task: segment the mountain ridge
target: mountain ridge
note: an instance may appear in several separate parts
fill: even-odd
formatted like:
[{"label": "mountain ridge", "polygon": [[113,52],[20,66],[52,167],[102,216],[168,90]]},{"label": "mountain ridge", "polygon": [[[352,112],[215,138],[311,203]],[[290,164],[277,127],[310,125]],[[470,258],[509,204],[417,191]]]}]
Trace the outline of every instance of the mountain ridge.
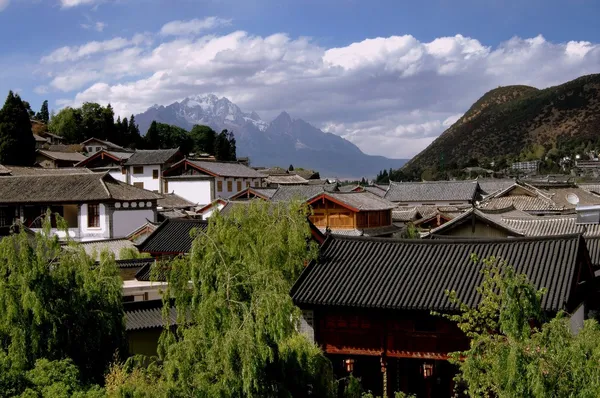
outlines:
[{"label": "mountain ridge", "polygon": [[271,167],[292,165],[321,171],[321,175],[342,178],[374,177],[380,170],[400,167],[407,161],[403,159],[392,159],[364,154],[356,145],[337,135],[323,131],[301,119],[294,119],[284,110],[270,122],[263,121],[256,112],[244,112],[235,104],[224,97],[220,98],[213,94],[206,95],[194,95],[168,105],[154,105],[135,117],[141,131],[145,132],[153,121],[170,124],[189,130],[196,124],[208,125],[216,131],[227,129],[234,132],[236,139],[238,157],[249,156],[253,165]]},{"label": "mountain ridge", "polygon": [[445,131],[426,148],[406,163],[402,169],[407,172],[429,168],[445,167],[449,169],[466,164],[471,159],[493,159],[499,157],[518,157],[523,150],[534,145],[544,146],[547,151],[564,140],[583,139],[597,135],[600,130],[600,74],[583,76],[560,85],[542,89],[522,85],[500,87],[489,91],[476,101],[462,117]]}]

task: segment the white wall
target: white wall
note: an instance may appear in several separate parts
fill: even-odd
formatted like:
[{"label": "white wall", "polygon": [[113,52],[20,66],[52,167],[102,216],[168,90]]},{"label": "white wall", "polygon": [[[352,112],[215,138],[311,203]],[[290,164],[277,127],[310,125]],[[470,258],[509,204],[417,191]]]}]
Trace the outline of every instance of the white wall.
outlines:
[{"label": "white wall", "polygon": [[131,207],[131,201],[129,208],[115,209],[112,215],[112,220],[113,226],[112,230],[113,238],[120,238],[125,237],[138,228],[143,225],[146,224],[147,220],[154,222],[155,221],[155,212],[153,208],[145,207],[146,202],[138,202],[144,204],[144,208],[139,208],[139,203],[137,208],[133,209]]},{"label": "white wall", "polygon": [[212,187],[213,181],[209,179],[191,179],[187,180],[183,179],[180,180],[174,179],[172,180],[168,180],[168,193],[173,193],[189,201],[203,206],[211,203],[214,198],[213,196]]},{"label": "white wall", "polygon": [[[248,187],[261,187],[265,186],[264,179],[258,178],[231,178],[215,177],[215,197],[214,199],[219,197],[227,199]],[[232,182],[232,189],[230,192],[227,188],[227,184],[228,180]],[[222,191],[218,191],[218,183],[220,180],[222,183]],[[237,182],[241,180],[241,188],[239,191],[237,188]]]},{"label": "white wall", "polygon": [[119,181],[124,182],[128,182],[126,181],[127,177],[125,173],[124,175],[120,170],[116,171],[110,171],[109,174],[110,176]]},{"label": "white wall", "polygon": [[88,204],[83,204],[80,208],[78,223],[79,227],[79,236],[82,241],[88,240],[105,239],[111,238],[110,237],[109,219],[107,214],[105,205],[101,204],[99,205],[100,217],[100,223],[98,228],[88,228]]},{"label": "white wall", "polygon": [[221,202],[217,203],[213,206],[209,207],[204,213],[201,213],[202,218],[206,220],[206,219],[210,218],[213,213],[218,209],[220,211],[224,206]]},{"label": "white wall", "polygon": [[[143,174],[133,174],[134,166],[129,166],[128,172],[129,174],[129,183],[132,185],[137,182],[140,182],[144,184],[143,188],[147,190],[161,192],[161,169],[160,165],[147,165],[143,166]],[[153,170],[158,170],[158,179],[153,179]]]}]

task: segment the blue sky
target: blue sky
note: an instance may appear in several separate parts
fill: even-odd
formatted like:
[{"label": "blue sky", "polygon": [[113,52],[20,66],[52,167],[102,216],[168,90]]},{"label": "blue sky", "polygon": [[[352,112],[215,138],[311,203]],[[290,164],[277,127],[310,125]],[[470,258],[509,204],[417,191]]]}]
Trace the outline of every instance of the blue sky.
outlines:
[{"label": "blue sky", "polygon": [[256,110],[267,121],[282,110],[349,139],[368,153],[397,157],[413,156],[459,117],[473,101],[492,87],[509,84],[530,84],[540,88],[566,81],[583,74],[600,72],[600,2],[596,0],[425,0],[419,1],[295,0],[0,0],[0,95],[13,88],[37,110],[45,98],[54,110],[88,101],[111,102],[119,114],[138,113],[154,103],[167,104],[191,94],[213,93],[228,97],[247,111]]}]

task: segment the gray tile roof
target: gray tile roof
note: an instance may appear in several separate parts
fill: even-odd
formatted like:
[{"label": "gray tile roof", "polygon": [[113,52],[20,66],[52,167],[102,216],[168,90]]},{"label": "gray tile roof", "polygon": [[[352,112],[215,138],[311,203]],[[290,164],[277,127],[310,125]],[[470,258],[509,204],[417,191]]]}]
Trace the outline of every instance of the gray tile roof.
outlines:
[{"label": "gray tile roof", "polygon": [[487,179],[478,179],[477,181],[480,187],[482,192],[485,196],[493,194],[499,192],[508,188],[517,182],[515,179],[491,179],[485,178]]},{"label": "gray tile roof", "polygon": [[193,230],[207,231],[208,226],[208,222],[203,220],[187,219],[167,219],[151,234],[141,243],[136,245],[141,252],[160,254],[173,254],[190,253],[194,238],[190,235]]},{"label": "gray tile roof", "polygon": [[265,180],[268,184],[281,185],[296,185],[303,184],[307,185],[309,181],[300,176],[295,174],[284,174],[282,175],[269,175]]},{"label": "gray tile roof", "polygon": [[558,311],[579,304],[571,301],[579,272],[584,280],[592,278],[592,269],[581,268],[586,262],[587,253],[584,240],[577,235],[548,238],[521,238],[482,240],[475,239],[465,240],[401,240],[329,236],[321,249],[320,261],[312,263],[305,269],[291,290],[291,295],[295,303],[301,307],[314,306],[337,306],[369,309],[446,311],[459,309],[456,304],[452,304],[445,293],[446,289],[456,291],[460,300],[470,306],[476,305],[481,299],[475,288],[482,282],[481,264],[473,264],[470,257],[474,252],[481,258],[496,256],[514,267],[518,273],[525,273],[537,288],[546,288],[547,292],[542,298],[542,309],[549,311]]},{"label": "gray tile roof", "polygon": [[438,234],[465,223],[470,223],[473,217],[487,223],[494,223],[498,229],[505,230],[510,236],[525,236],[525,234],[519,229],[504,223],[499,218],[492,215],[491,216],[486,212],[479,209],[472,208],[440,226],[431,230],[428,234]]},{"label": "gray tile roof", "polygon": [[585,206],[594,205],[600,205],[600,196],[595,195],[583,189],[574,187],[566,187],[564,188],[549,188],[546,190],[551,196],[551,200],[559,206],[568,209],[575,209],[576,206],[572,204],[568,201],[567,196],[572,195],[576,195],[579,201],[579,205]]},{"label": "gray tile roof", "polygon": [[579,233],[586,237],[600,237],[600,225],[596,224],[584,224],[586,225],[577,224],[577,215],[565,215],[525,218],[504,217],[501,222],[514,229],[520,231],[526,236],[552,236]]},{"label": "gray tile roof", "polygon": [[418,216],[417,207],[412,207],[400,208],[398,207],[392,210],[392,218],[394,222],[408,222],[416,220]]},{"label": "gray tile roof", "polygon": [[224,177],[245,178],[260,178],[265,179],[265,175],[247,166],[240,163],[234,162],[201,161],[197,160],[190,160],[186,160],[191,164],[201,169],[211,175]]},{"label": "gray tile roof", "polygon": [[91,170],[84,168],[49,168],[33,167],[11,166],[5,166],[5,168],[9,170],[11,176],[33,176],[48,175],[81,174],[94,174]]},{"label": "gray tile roof", "polygon": [[0,185],[0,203],[73,203],[91,201],[104,201],[155,200],[159,198],[158,194],[131,186],[115,180],[107,174],[91,173],[93,174],[69,174],[2,177]]},{"label": "gray tile roof", "polygon": [[87,159],[87,157],[80,153],[74,152],[59,152],[37,149],[36,153],[44,156],[53,160],[67,161],[77,163]]},{"label": "gray tile roof", "polygon": [[297,200],[305,201],[317,195],[327,192],[334,192],[336,189],[336,184],[330,184],[326,185],[318,185],[296,186],[280,186],[270,199],[275,202]]},{"label": "gray tile roof", "polygon": [[173,149],[143,150],[136,150],[133,155],[129,157],[125,163],[126,166],[151,165],[159,165],[166,164],[179,154],[179,148],[175,148]]},{"label": "gray tile roof", "polygon": [[93,241],[81,242],[81,245],[85,251],[88,255],[93,257],[95,260],[99,260],[101,253],[105,250],[110,253],[114,254],[116,260],[120,260],[120,254],[121,250],[125,248],[130,249],[136,250],[134,243],[126,239],[108,239],[106,240],[101,240]]},{"label": "gray tile roof", "polygon": [[388,190],[384,197],[386,199],[393,202],[420,202],[459,201],[470,201],[474,200],[478,189],[477,181],[434,181],[430,182],[391,182]]},{"label": "gray tile roof", "polygon": [[387,191],[388,187],[389,186],[385,186],[375,185],[373,186],[368,186],[364,187],[365,190],[377,195],[381,197],[384,197]]},{"label": "gray tile roof", "polygon": [[512,196],[494,197],[487,198],[479,204],[480,207],[486,209],[503,209],[512,206],[517,209],[523,211],[561,211],[565,209],[552,201],[541,196],[534,197],[525,195],[510,195]]},{"label": "gray tile roof", "polygon": [[580,183],[582,184],[578,184],[578,187],[586,191],[591,193],[600,194],[600,183]]},{"label": "gray tile roof", "polygon": [[0,175],[10,175],[10,170],[4,166],[0,164]]},{"label": "gray tile roof", "polygon": [[330,192],[322,193],[328,197],[334,199],[334,200],[345,204],[360,211],[377,211],[390,210],[396,208],[396,205],[370,192],[363,191],[361,192]]},{"label": "gray tile roof", "polygon": [[189,201],[186,199],[173,193],[168,194],[162,194],[162,198],[158,199],[157,206],[167,209],[167,208],[172,209],[177,209],[190,208],[195,206],[198,204]]},{"label": "gray tile roof", "polygon": [[398,232],[402,229],[400,227],[393,225],[378,227],[374,228],[362,229],[330,229],[319,227],[318,229],[321,233],[325,234],[328,232],[333,235],[348,236],[357,236],[374,237],[378,237],[390,235]]},{"label": "gray tile roof", "polygon": [[168,263],[154,262],[154,260],[150,263],[144,264],[143,268],[138,271],[135,276],[135,279],[139,281],[149,281],[166,282],[167,280],[168,273],[170,269]]},{"label": "gray tile roof", "polygon": [[80,145],[84,146],[88,145],[90,141],[96,141],[105,146],[109,149],[118,150],[126,150],[123,147],[113,143],[109,141],[97,139],[98,138],[91,138],[81,143]]},{"label": "gray tile roof", "polygon": [[[126,331],[163,328],[165,325],[165,320],[162,313],[162,300],[152,300],[152,301],[128,303],[124,304]],[[177,316],[176,310],[173,306],[170,310],[168,318],[169,326],[176,325]]]}]

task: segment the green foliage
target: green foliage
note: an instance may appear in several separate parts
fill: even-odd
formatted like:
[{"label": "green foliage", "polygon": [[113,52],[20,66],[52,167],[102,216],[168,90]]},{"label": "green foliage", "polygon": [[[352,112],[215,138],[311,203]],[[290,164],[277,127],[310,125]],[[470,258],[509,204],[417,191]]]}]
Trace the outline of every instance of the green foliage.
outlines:
[{"label": "green foliage", "polygon": [[[520,397],[564,397],[568,396],[595,397],[600,395],[600,328],[594,320],[585,321],[583,329],[576,334],[572,333],[569,320],[562,312],[539,328],[531,325],[539,325],[542,319],[541,298],[544,292],[533,287],[524,275],[518,274],[506,264],[491,258],[483,261],[483,281],[478,291],[482,299],[475,309],[460,304],[461,313],[445,316],[457,322],[459,327],[471,338],[470,348],[466,351],[453,354],[453,362],[461,369],[457,379],[466,386],[466,391],[469,396]],[[455,293],[449,292],[451,301],[459,303]]]},{"label": "green foliage", "polygon": [[193,151],[196,153],[205,153],[209,154],[214,155],[215,143],[217,135],[215,131],[208,126],[200,125],[194,125],[190,133],[190,137],[193,142]]},{"label": "green foliage", "polygon": [[124,260],[140,259],[145,258],[151,258],[152,256],[148,253],[143,253],[139,252],[136,248],[132,247],[123,247],[119,252],[119,259]]},{"label": "green foliage", "polygon": [[302,270],[305,263],[316,257],[318,248],[310,238],[310,230],[307,222],[308,208],[298,203],[279,205],[257,201],[244,208],[236,208],[227,218],[218,214],[211,217],[207,233],[199,232],[189,257],[180,258],[171,263],[168,290],[164,297],[174,297],[177,309],[179,326],[175,335],[167,330],[163,334],[159,351],[163,367],[164,383],[172,396],[269,397],[312,395],[322,397],[333,396],[335,384],[330,363],[319,349],[296,331],[300,313],[289,297],[289,289]]},{"label": "green foliage", "polygon": [[48,102],[49,101],[45,100],[42,105],[40,111],[36,114],[35,118],[40,121],[41,121],[46,124],[48,124],[49,120],[49,115]]},{"label": "green foliage", "polygon": [[[113,258],[104,254],[98,266],[80,247],[72,242],[64,251],[56,238],[38,234],[32,237],[22,230],[19,234],[9,236],[0,241],[0,309],[0,366],[0,392],[4,395],[17,395],[27,387],[26,372],[34,367],[37,361],[43,359],[54,361],[69,358],[79,370],[83,384],[102,381],[105,371],[116,350],[123,348],[124,336],[121,283]],[[48,215],[44,227],[45,233],[49,233],[50,219]],[[65,222],[59,219],[61,226]]]},{"label": "green foliage", "polygon": [[189,134],[186,130],[179,127],[153,121],[145,137],[145,146],[149,149],[166,149],[179,147],[182,153],[187,154],[192,150],[193,146],[192,140]]},{"label": "green foliage", "polygon": [[227,130],[223,130],[220,134],[218,134],[215,140],[214,151],[214,155],[217,160],[222,161],[234,161],[237,159],[236,154],[236,141],[233,133]]},{"label": "green foliage", "polygon": [[406,229],[403,231],[402,236],[403,239],[420,239],[420,235],[419,231],[412,222],[410,222],[406,225]]},{"label": "green foliage", "polygon": [[64,137],[66,143],[72,144],[84,142],[85,138],[82,128],[82,117],[80,109],[75,109],[70,107],[66,107],[61,110],[55,115],[51,119],[48,126],[48,130],[54,134]]},{"label": "green foliage", "polygon": [[19,96],[10,91],[0,113],[0,164],[29,166],[33,165],[35,158],[35,140],[32,133],[30,117],[26,106]]}]

